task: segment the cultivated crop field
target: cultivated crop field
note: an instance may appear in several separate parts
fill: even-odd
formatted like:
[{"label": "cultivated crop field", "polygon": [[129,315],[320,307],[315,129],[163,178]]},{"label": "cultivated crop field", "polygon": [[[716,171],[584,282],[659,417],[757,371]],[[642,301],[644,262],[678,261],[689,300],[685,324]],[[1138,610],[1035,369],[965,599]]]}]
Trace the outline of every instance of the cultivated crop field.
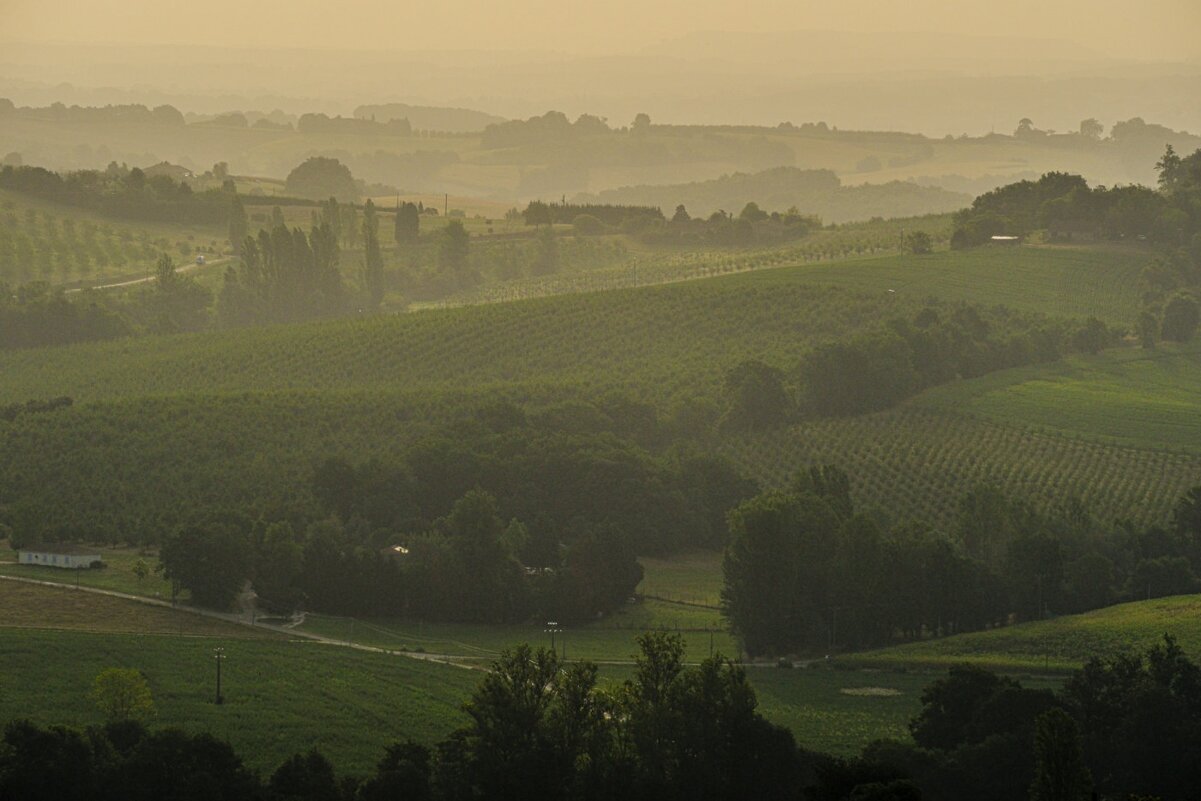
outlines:
[{"label": "cultivated crop field", "polygon": [[727,440],[722,449],[747,473],[770,485],[782,485],[798,467],[811,464],[836,464],[848,471],[857,503],[896,522],[916,521],[945,526],[953,523],[960,498],[976,484],[986,483],[1045,507],[1060,506],[1073,497],[1081,499],[1102,523],[1127,518],[1140,525],[1165,522],[1175,501],[1183,492],[1201,482],[1201,455],[1126,446],[1065,436],[1032,424],[1010,425],[944,411],[931,411],[915,406],[861,417],[805,423],[778,434]]},{"label": "cultivated crop field", "polygon": [[1109,441],[1128,446],[1194,454],[1201,453],[1201,349],[1195,343],[1184,346],[1161,344],[1155,350],[1119,349],[1092,356],[1071,356],[1056,364],[1014,369],[936,389],[915,400],[915,408],[961,412],[1007,425],[1036,427],[1074,438]]},{"label": "cultivated crop field", "polygon": [[1117,605],[1085,613],[911,644],[840,658],[839,662],[849,666],[890,668],[901,667],[941,668],[958,663],[971,663],[1007,671],[1065,671],[1075,669],[1092,656],[1112,656],[1121,652],[1142,652],[1162,641],[1164,634],[1171,634],[1194,661],[1201,655],[1201,595],[1169,597]]},{"label": "cultivated crop field", "polygon": [[1114,325],[1131,327],[1139,312],[1140,296],[1138,273],[1153,256],[1153,252],[1138,246],[1079,247],[1055,245],[1027,245],[1004,248],[987,247],[963,251],[943,251],[919,256],[903,255],[886,259],[816,264],[806,268],[763,275],[764,283],[801,281],[867,291],[892,291],[901,296],[919,298],[932,297],[987,305],[998,305],[1060,317],[1086,318],[1092,316]]},{"label": "cultivated crop field", "polygon": [[267,630],[238,625],[180,610],[144,604],[67,587],[53,587],[3,579],[0,584],[0,627],[28,629],[56,629],[116,633],[171,634],[182,636],[218,636],[226,638],[272,638],[278,636]]},{"label": "cultivated crop field", "polygon": [[[803,265],[659,287],[536,299],[523,302],[244,331],[150,338],[0,354],[0,365],[7,377],[0,401],[67,393],[86,400],[169,394],[364,388],[465,388],[525,382],[543,386],[573,384],[589,393],[615,387],[668,402],[715,388],[723,372],[743,358],[757,358],[790,370],[812,342],[836,339],[913,309],[930,295],[989,303],[1010,302],[1016,309],[1082,316],[1107,306],[1117,311],[1137,302],[1138,290],[1132,280],[1146,257],[1141,252],[1029,251],[1058,261],[1064,273],[1052,282],[1087,281],[1099,287],[1097,301],[1070,304],[1034,283],[1034,275],[1050,270],[1017,249],[841,262],[821,267]],[[1009,290],[976,289],[951,269],[993,272]],[[1125,277],[1127,282],[1090,281],[1091,271]],[[910,290],[887,293],[903,274],[915,283]],[[827,286],[841,279],[856,289]],[[886,276],[872,282],[867,274]]]},{"label": "cultivated crop field", "polygon": [[0,281],[14,285],[42,281],[56,285],[87,286],[113,279],[133,280],[150,275],[160,254],[168,253],[180,264],[189,263],[198,252],[213,256],[226,246],[224,233],[204,227],[114,221],[80,209],[34,200],[15,192],[0,191]]},{"label": "cultivated crop field", "polygon": [[[453,419],[454,409],[501,397],[534,407],[618,392],[652,404],[666,420],[687,402],[708,401],[720,414],[724,371],[751,357],[791,372],[811,345],[867,330],[891,317],[912,314],[929,294],[986,301],[996,294],[1022,308],[1066,314],[1120,310],[1137,301],[1136,275],[1146,255],[1137,250],[1038,247],[882,258],[758,271],[663,286],[252,330],[154,337],[0,354],[0,403],[72,395],[75,407],[0,423],[0,476],[11,493],[33,498],[65,483],[90,487],[79,499],[98,532],[120,532],[125,522],[113,518],[111,498],[124,497],[123,513],[142,514],[166,491],[208,506],[235,506],[270,516],[312,502],[305,489],[315,462],[328,456],[386,459]],[[938,388],[893,411],[852,419],[814,421],[760,437],[727,436],[718,446],[749,474],[772,486],[809,463],[835,463],[851,473],[859,501],[894,518],[948,523],[961,494],[980,480],[1052,505],[1077,494],[1106,518],[1129,516],[1142,523],[1162,521],[1179,493],[1201,480],[1201,459],[1179,434],[1196,419],[1187,403],[1195,394],[1190,352],[1147,363],[1141,350],[1128,349],[1042,368],[1012,371]],[[1043,412],[1059,398],[1039,376],[1080,369],[1069,411]],[[1139,387],[1154,378],[1162,403],[1146,407],[1135,391],[1106,393],[1105,386]],[[1095,293],[1066,299],[1051,289],[1073,279]],[[959,276],[1007,275],[996,293]],[[1109,383],[1094,384],[1091,366],[1111,364]],[[888,294],[883,287],[909,275],[912,288]],[[972,414],[949,410],[962,396]],[[866,290],[874,274],[887,276],[874,291]],[[1090,270],[1115,280],[1088,280]],[[824,285],[836,279],[857,288]]]}]

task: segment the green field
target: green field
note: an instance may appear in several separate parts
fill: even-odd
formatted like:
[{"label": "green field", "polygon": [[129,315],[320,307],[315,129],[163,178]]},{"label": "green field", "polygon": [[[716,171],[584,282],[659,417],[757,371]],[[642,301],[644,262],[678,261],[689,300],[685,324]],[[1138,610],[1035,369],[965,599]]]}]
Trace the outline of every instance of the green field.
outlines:
[{"label": "green field", "polygon": [[[51,582],[72,584],[167,600],[171,598],[170,583],[154,570],[158,561],[156,549],[139,549],[127,547],[97,547],[105,566],[101,568],[81,570],[67,570],[45,566],[16,564],[17,552],[9,549],[8,541],[0,540],[0,574]],[[143,579],[139,579],[133,571],[134,564],[140,560],[145,561],[151,572]],[[186,599],[186,594],[180,597]]]},{"label": "green field", "polygon": [[720,605],[722,553],[714,551],[694,551],[674,555],[669,558],[655,558],[645,557],[639,560],[644,567],[644,577],[637,589],[641,595],[701,606],[716,607]]},{"label": "green field", "polygon": [[1075,669],[1092,656],[1111,656],[1122,651],[1141,652],[1160,642],[1165,634],[1171,634],[1193,660],[1201,659],[1201,595],[1170,597],[1118,605],[1080,614],[898,646],[892,648],[840,658],[839,662],[851,667],[914,668],[936,669],[959,663],[972,663],[1005,671],[1066,671]]},{"label": "green field", "polygon": [[[92,678],[107,666],[136,667],[148,677],[159,710],[155,725],[213,732],[228,740],[260,770],[269,771],[290,754],[316,745],[345,772],[367,773],[388,743],[408,736],[429,744],[465,720],[459,708],[479,679],[479,672],[452,665],[287,638],[264,630],[232,625],[191,614],[76,591],[0,581],[0,721],[25,716],[43,723],[93,724],[101,719],[87,697]],[[930,677],[901,673],[751,667],[749,674],[766,717],[791,729],[803,746],[843,754],[854,753],[874,738],[906,736],[905,724],[918,708],[918,696]],[[549,647],[549,636],[538,627],[434,626],[401,626],[323,618],[305,629],[394,649],[401,634],[416,649],[424,645],[461,654],[457,660],[482,668],[502,649],[524,641]],[[555,644],[570,659],[629,659],[635,652],[634,631],[599,628],[564,631]],[[226,650],[223,674],[224,708],[210,703],[214,687],[213,647]],[[627,663],[602,665],[602,682],[610,686],[627,678],[633,668]],[[708,656],[708,638],[684,633],[690,660]],[[652,610],[661,624],[670,611]]]},{"label": "green field", "polygon": [[915,408],[967,414],[1012,426],[1032,426],[1075,438],[1113,442],[1121,445],[1194,454],[1201,453],[1201,349],[1195,343],[1184,346],[1160,345],[1156,350],[1126,349],[1109,351],[1096,356],[1072,356],[1057,364],[1011,370],[933,390],[913,403]]},{"label": "green field", "polygon": [[996,249],[987,247],[964,251],[945,251],[919,256],[902,256],[849,263],[826,263],[792,271],[782,271],[763,277],[764,285],[800,281],[873,292],[892,290],[900,297],[923,298],[930,296],[985,305],[1002,305],[1059,317],[1096,318],[1117,326],[1131,326],[1138,314],[1140,299],[1137,277],[1143,265],[1154,256],[1150,250],[1133,246],[1076,247],[1056,245],[1027,245],[1015,248]]},{"label": "green field", "polygon": [[[362,774],[371,769],[388,743],[409,737],[431,744],[464,720],[458,708],[478,679],[478,673],[465,669],[302,641],[284,642],[221,638],[35,631],[0,628],[0,720],[26,716],[42,723],[99,723],[102,719],[87,697],[93,678],[107,667],[135,667],[147,676],[159,710],[155,724],[209,732],[226,739],[256,768],[268,772],[293,753],[317,747],[342,770]],[[214,648],[224,647],[223,688],[226,704],[214,706]]]}]

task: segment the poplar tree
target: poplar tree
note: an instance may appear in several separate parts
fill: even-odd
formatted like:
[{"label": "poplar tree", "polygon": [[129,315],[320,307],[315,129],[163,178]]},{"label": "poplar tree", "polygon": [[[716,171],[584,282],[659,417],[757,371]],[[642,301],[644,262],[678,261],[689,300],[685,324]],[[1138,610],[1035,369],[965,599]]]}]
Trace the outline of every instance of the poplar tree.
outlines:
[{"label": "poplar tree", "polygon": [[372,306],[377,308],[382,301],[384,292],[383,281],[383,260],[378,235],[378,220],[373,202],[369,198],[364,208],[364,215],[362,228],[365,252],[364,257],[363,287]]},{"label": "poplar tree", "polygon": [[248,233],[248,219],[243,205],[239,196],[235,193],[231,198],[228,226],[228,238],[234,255],[240,255],[242,243]]}]

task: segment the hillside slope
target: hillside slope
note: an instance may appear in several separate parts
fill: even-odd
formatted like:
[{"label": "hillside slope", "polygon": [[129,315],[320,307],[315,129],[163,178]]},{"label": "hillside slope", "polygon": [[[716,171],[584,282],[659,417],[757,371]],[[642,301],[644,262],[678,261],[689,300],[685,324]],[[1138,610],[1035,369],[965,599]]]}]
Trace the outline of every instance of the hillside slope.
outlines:
[{"label": "hillside slope", "polygon": [[1173,636],[1193,660],[1201,656],[1201,596],[1189,595],[1122,604],[1081,614],[899,646],[850,656],[840,660],[850,665],[884,667],[900,666],[942,668],[952,664],[971,663],[1007,670],[1048,670],[1058,671],[1075,669],[1092,656],[1113,656],[1122,652],[1141,652],[1160,642],[1165,634]]}]

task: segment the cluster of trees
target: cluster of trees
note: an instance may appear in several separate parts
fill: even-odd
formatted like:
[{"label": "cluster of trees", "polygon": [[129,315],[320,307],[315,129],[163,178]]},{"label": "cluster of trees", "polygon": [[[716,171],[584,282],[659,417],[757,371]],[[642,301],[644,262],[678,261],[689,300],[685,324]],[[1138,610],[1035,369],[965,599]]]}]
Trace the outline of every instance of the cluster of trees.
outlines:
[{"label": "cluster of trees", "polygon": [[668,209],[680,204],[707,216],[716,211],[740,209],[752,198],[765,208],[800,208],[804,214],[817,216],[827,222],[838,223],[881,217],[903,217],[957,211],[965,205],[969,196],[935,187],[921,186],[915,183],[894,181],[882,184],[844,185],[833,171],[773,166],[756,172],[737,172],[714,179],[673,185],[644,185],[625,187],[577,197],[577,202],[647,205]]},{"label": "cluster of trees", "polygon": [[[311,486],[317,508],[303,514],[296,506],[283,515],[255,522],[241,515],[204,516],[196,525],[182,527],[163,549],[162,564],[202,604],[225,608],[249,578],[264,601],[286,610],[302,605],[317,611],[370,615],[403,615],[456,620],[520,620],[537,613],[564,620],[584,620],[613,609],[630,597],[641,576],[635,555],[720,544],[724,537],[726,512],[758,489],[718,457],[681,453],[655,457],[631,439],[600,431],[589,433],[581,422],[615,427],[613,419],[645,438],[658,437],[652,413],[637,405],[613,400],[605,410],[575,406],[554,407],[532,422],[518,408],[502,404],[482,408],[460,426],[455,438],[437,436],[418,442],[397,462],[354,465],[333,457],[318,465]],[[213,557],[197,558],[194,549],[213,550]]]},{"label": "cluster of trees", "polygon": [[412,127],[406,118],[393,118],[381,123],[371,119],[336,116],[332,118],[322,113],[307,113],[301,115],[297,121],[297,130],[303,134],[314,133],[399,136],[407,137],[412,135]]},{"label": "cluster of trees", "polygon": [[324,200],[332,197],[343,203],[350,203],[356,201],[360,194],[358,186],[349,168],[337,159],[323,156],[314,156],[307,159],[292,170],[286,178],[285,185],[288,193],[299,197],[317,200]]},{"label": "cluster of trees", "polygon": [[526,225],[574,224],[581,215],[591,216],[608,227],[620,227],[632,218],[640,218],[652,220],[663,220],[663,215],[659,207],[643,206],[626,206],[605,204],[547,203],[540,201],[531,201],[521,214]]},{"label": "cluster of trees", "polygon": [[[569,141],[582,136],[613,133],[605,119],[587,114],[581,114],[573,124],[563,112],[549,111],[545,115],[532,117],[526,120],[514,120],[490,124],[484,130],[482,136],[482,146],[486,149],[510,148],[525,145]],[[649,127],[649,117],[645,126]]]},{"label": "cluster of trees", "polygon": [[1078,502],[1059,513],[1039,513],[989,487],[978,487],[961,500],[958,524],[949,537],[911,524],[887,529],[874,519],[854,512],[847,474],[827,466],[799,474],[788,490],[768,492],[742,504],[730,514],[730,535],[724,563],[723,606],[732,626],[752,654],[878,645],[896,640],[947,634],[1103,607],[1115,602],[1197,592],[1201,567],[1201,487],[1179,499],[1171,527],[1141,530],[1124,523],[1109,531],[1093,520]]},{"label": "cluster of trees", "polygon": [[[411,619],[498,623],[535,619],[583,622],[612,611],[630,599],[643,573],[622,533],[612,527],[576,525],[570,544],[554,543],[537,555],[537,567],[523,563],[522,555],[537,550],[527,527],[516,519],[502,520],[496,499],[483,491],[470,491],[452,505],[448,514],[434,521],[427,531],[409,535],[371,527],[359,517],[345,523],[335,517],[312,523],[298,534],[288,522],[245,528],[234,534],[236,542],[213,540],[223,530],[210,524],[183,530],[164,545],[162,559],[166,575],[191,590],[198,603],[226,609],[249,577],[262,604],[285,613],[301,607],[320,612],[369,616],[404,616]],[[195,557],[208,553],[227,560],[219,568],[211,561]]]},{"label": "cluster of trees", "polygon": [[1201,214],[1198,210],[1198,200],[1201,196],[1201,150],[1183,159],[1169,146],[1156,166],[1159,174],[1158,191],[1138,185],[1091,188],[1081,176],[1057,172],[1047,173],[1036,181],[1022,181],[998,188],[975,199],[971,207],[958,213],[951,243],[954,248],[972,247],[987,242],[994,235],[1024,236],[1036,230],[1046,229],[1052,238],[1070,239],[1074,236],[1090,236],[1108,239],[1144,239],[1172,248],[1189,246],[1201,230]]},{"label": "cluster of trees", "polygon": [[102,107],[70,106],[57,102],[45,107],[17,107],[8,98],[0,98],[0,115],[9,114],[69,124],[110,123],[163,126],[182,126],[186,123],[183,114],[173,106],[164,104],[151,108],[141,104],[127,104],[107,105]]},{"label": "cluster of trees", "polygon": [[227,268],[217,304],[217,315],[223,326],[238,327],[272,322],[301,320],[336,314],[347,309],[348,299],[339,268],[340,249],[337,236],[328,219],[315,224],[307,234],[300,228],[287,229],[281,218],[271,231],[261,230],[257,237],[246,236],[239,247],[240,257],[238,264]]},{"label": "cluster of trees", "polygon": [[62,175],[40,167],[6,165],[0,169],[0,188],[31,195],[58,203],[85,208],[110,217],[147,221],[221,225],[226,222],[229,202],[226,191],[218,189],[194,192],[189,185],[162,174],[148,176],[139,168],[129,168],[113,163],[105,170],[81,170]]},{"label": "cluster of trees", "polygon": [[0,284],[0,349],[15,349],[119,338],[130,334],[133,328],[125,317],[88,297],[71,300],[60,290],[55,290],[42,281],[23,285],[15,290]]},{"label": "cluster of trees", "polygon": [[62,345],[119,338],[141,332],[166,333],[201,329],[208,325],[212,294],[192,278],[177,272],[174,260],[167,254],[160,254],[153,279],[140,291],[123,298],[104,296],[94,292],[85,292],[72,296],[43,282],[25,284],[13,290],[0,283],[0,350]]},{"label": "cluster of trees", "polygon": [[1092,318],[1083,323],[1056,321],[1039,315],[1016,313],[1002,306],[988,309],[966,304],[952,305],[931,303],[910,319],[896,318],[877,331],[817,346],[804,356],[794,374],[796,399],[785,371],[751,360],[728,371],[725,382],[729,406],[722,425],[732,430],[761,430],[781,426],[801,416],[848,416],[886,409],[924,389],[960,378],[970,378],[1017,366],[1054,361],[1071,352],[1094,353],[1117,342],[1121,333]]},{"label": "cluster of trees", "polygon": [[1143,653],[1093,657],[1056,691],[1025,688],[1016,680],[973,667],[956,667],[923,692],[921,713],[909,724],[914,743],[878,742],[867,747],[859,759],[843,763],[840,771],[852,784],[865,778],[910,786],[928,801],[951,801],[966,798],[993,801],[1028,798],[1038,801],[1086,801],[1091,798],[1153,798],[1176,801],[1192,798],[1201,784],[1201,668],[1187,658],[1172,637]]},{"label": "cluster of trees", "polygon": [[682,204],[677,206],[670,221],[656,220],[642,220],[638,226],[629,226],[640,240],[650,245],[674,245],[698,247],[715,246],[721,247],[777,244],[803,238],[813,231],[822,228],[820,220],[812,216],[802,215],[795,206],[782,213],[763,211],[755,201],[747,202],[737,216],[719,210],[704,218],[693,218]]}]

